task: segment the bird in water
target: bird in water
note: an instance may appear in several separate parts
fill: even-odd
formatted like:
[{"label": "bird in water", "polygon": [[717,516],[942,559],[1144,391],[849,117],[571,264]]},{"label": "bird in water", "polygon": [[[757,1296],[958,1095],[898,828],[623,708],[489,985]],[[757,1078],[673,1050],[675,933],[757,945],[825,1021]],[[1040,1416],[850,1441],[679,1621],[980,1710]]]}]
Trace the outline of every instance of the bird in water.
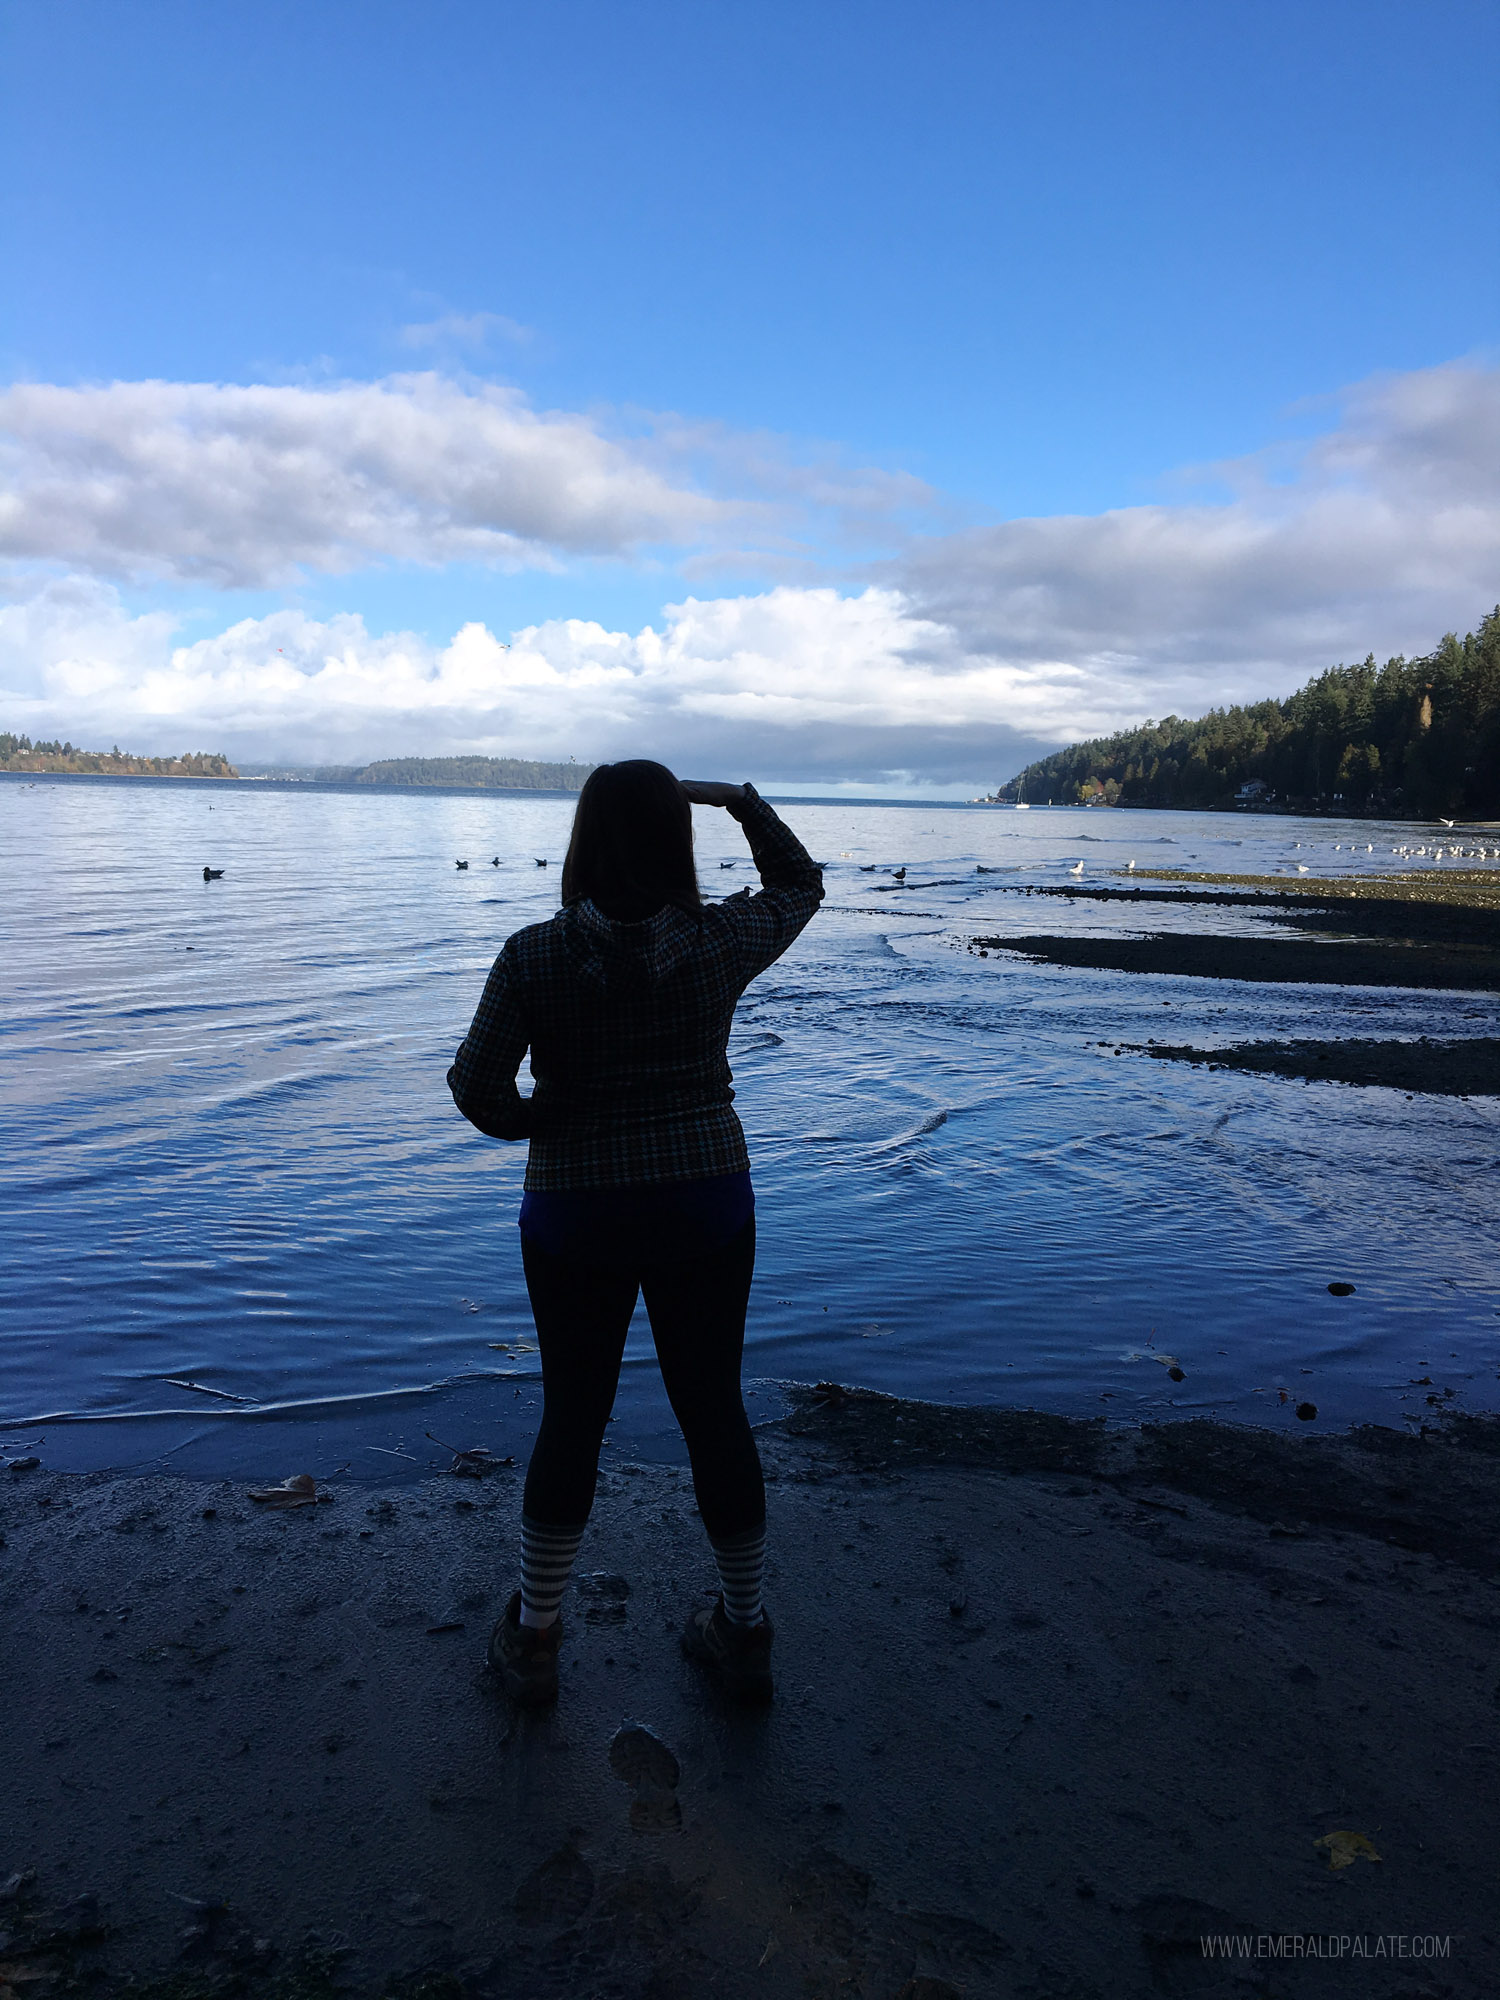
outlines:
[{"label": "bird in water", "polygon": [[1073,866],[1069,871],[1073,876],[1081,876],[1084,871],[1084,864],[1081,860]]},{"label": "bird in water", "polygon": [[224,869],[215,869],[205,865],[202,872],[204,882],[222,878]]},{"label": "bird in water", "polygon": [[908,870],[904,866],[899,869],[892,871],[893,879],[899,882],[904,881]]},{"label": "bird in water", "polygon": [[491,865],[498,868],[500,864],[500,858],[497,856],[493,857]]},{"label": "bird in water", "polygon": [[878,864],[860,864],[860,872],[876,872]]},{"label": "bird in water", "polygon": [[466,871],[469,866],[468,860],[456,860],[455,865],[456,869]]},{"label": "bird in water", "polygon": [[1134,859],[1132,859],[1127,862],[1127,872],[1133,872],[1136,867],[1136,863]]},{"label": "bird in water", "polygon": [[535,864],[539,867],[545,868],[549,865],[548,858],[535,858]]},{"label": "bird in water", "polygon": [[730,860],[728,861],[721,861],[719,864],[720,869],[732,869],[735,865],[734,861]]}]

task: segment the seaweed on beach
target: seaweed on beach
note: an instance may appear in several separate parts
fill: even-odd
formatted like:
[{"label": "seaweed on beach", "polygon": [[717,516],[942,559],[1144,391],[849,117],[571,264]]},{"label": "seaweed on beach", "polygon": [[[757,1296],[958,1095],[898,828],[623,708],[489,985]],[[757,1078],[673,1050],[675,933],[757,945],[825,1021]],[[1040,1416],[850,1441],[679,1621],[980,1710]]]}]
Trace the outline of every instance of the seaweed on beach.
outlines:
[{"label": "seaweed on beach", "polygon": [[1274,1533],[1294,1535],[1319,1524],[1435,1555],[1486,1575],[1500,1576],[1500,1497],[1492,1463],[1500,1451],[1500,1417],[1454,1413],[1409,1433],[1370,1423],[1338,1435],[1295,1435],[1209,1418],[1182,1418],[1130,1428],[1025,1409],[946,1408],[832,1384],[788,1387],[793,1411],[780,1428],[796,1446],[817,1448],[820,1463],[893,1476],[921,1465],[947,1464],[1013,1473],[1071,1473],[1130,1496],[1176,1490],[1261,1521]]},{"label": "seaweed on beach", "polygon": [[794,1409],[783,1425],[789,1435],[828,1444],[846,1461],[870,1467],[942,1463],[988,1467],[1005,1471],[1089,1471],[1098,1463],[1106,1429],[1103,1417],[1082,1419],[1029,1409],[950,1408],[897,1398],[875,1391],[826,1383],[810,1388],[794,1384],[786,1390]]}]

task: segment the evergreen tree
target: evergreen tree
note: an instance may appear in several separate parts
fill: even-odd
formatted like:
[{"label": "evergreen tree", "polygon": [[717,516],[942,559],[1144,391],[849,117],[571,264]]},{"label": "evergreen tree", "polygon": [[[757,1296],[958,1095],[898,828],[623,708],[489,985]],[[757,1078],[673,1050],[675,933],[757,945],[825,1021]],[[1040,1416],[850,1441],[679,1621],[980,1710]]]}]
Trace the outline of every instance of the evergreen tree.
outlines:
[{"label": "evergreen tree", "polygon": [[1462,640],[1449,633],[1429,656],[1330,668],[1285,699],[1214,710],[1196,721],[1169,716],[1114,735],[1076,744],[1030,766],[997,793],[1000,798],[1168,807],[1225,807],[1247,786],[1293,809],[1483,818],[1500,817],[1500,611],[1499,606]]}]

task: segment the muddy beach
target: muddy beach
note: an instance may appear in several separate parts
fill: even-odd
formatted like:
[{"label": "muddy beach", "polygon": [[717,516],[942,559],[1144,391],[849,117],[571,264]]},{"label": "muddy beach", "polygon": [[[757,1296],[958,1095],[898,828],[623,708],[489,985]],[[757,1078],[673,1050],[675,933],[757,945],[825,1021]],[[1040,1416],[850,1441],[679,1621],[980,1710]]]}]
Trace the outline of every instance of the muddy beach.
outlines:
[{"label": "muddy beach", "polygon": [[[1318,984],[1442,991],[1500,991],[1500,888],[1492,871],[1300,881],[1289,887],[1285,878],[1139,871],[1153,886],[1035,888],[1011,893],[1142,911],[1143,926],[1153,910],[1241,910],[1285,929],[1287,935],[1249,936],[1207,931],[1143,929],[1138,935],[1008,934],[973,937],[970,951],[1017,954],[1037,963],[1119,972],[1278,984]],[[1217,1048],[1121,1043],[1118,1051],[1230,1070],[1447,1096],[1500,1095],[1500,1044],[1492,1038],[1359,1039],[1258,1041]]]},{"label": "muddy beach", "polygon": [[762,1434],[770,1482],[779,1699],[763,1716],[727,1710],[678,1653],[676,1631],[707,1570],[685,1474],[630,1465],[609,1474],[567,1603],[562,1697],[554,1715],[517,1718],[481,1671],[485,1637],[510,1585],[519,1497],[511,1469],[379,1489],[341,1479],[315,1505],[272,1513],[237,1484],[12,1470],[1,1487],[7,1736],[0,1859],[3,1976],[16,1995],[130,1991],[139,1996],[518,1995],[1020,1996],[1489,1994],[1500,1928],[1495,1875],[1500,1526],[1495,1423],[1462,1419],[1414,1436],[1371,1427],[1339,1437],[1185,1422],[1133,1430],[1024,1412],[946,1410],[826,1387]]}]

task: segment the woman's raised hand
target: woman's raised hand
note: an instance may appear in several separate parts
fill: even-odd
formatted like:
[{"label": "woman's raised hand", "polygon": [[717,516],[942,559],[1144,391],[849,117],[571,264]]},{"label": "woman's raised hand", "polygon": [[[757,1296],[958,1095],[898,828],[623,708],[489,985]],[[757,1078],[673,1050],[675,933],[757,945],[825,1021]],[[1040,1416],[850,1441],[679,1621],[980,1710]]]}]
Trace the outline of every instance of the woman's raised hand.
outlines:
[{"label": "woman's raised hand", "polygon": [[716,807],[725,807],[742,801],[745,795],[743,785],[712,781],[680,779],[679,784],[690,803]]}]

